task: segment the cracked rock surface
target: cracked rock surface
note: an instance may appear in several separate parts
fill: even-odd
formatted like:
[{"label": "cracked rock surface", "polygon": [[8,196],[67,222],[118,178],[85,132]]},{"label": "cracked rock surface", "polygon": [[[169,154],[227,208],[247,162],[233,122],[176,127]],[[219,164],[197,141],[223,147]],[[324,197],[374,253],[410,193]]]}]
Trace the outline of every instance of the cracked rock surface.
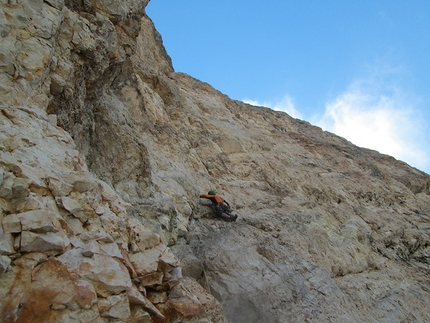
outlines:
[{"label": "cracked rock surface", "polygon": [[[149,1],[9,0],[0,3],[0,297],[0,322],[245,322],[430,322],[430,176],[394,158],[354,146],[348,141],[281,112],[234,101],[203,82],[182,73],[175,72],[156,29],[144,10]],[[198,196],[213,188],[232,205],[239,220],[231,223],[216,219],[207,203]]]}]

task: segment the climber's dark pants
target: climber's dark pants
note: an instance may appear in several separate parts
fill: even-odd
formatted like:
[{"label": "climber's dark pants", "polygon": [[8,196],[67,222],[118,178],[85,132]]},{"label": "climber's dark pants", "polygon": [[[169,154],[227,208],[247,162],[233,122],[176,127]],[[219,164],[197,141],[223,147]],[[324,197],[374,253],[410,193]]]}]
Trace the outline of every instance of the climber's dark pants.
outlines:
[{"label": "climber's dark pants", "polygon": [[225,213],[229,215],[231,211],[229,206],[223,203],[221,203],[215,206],[215,215],[218,217],[222,217],[222,214]]}]

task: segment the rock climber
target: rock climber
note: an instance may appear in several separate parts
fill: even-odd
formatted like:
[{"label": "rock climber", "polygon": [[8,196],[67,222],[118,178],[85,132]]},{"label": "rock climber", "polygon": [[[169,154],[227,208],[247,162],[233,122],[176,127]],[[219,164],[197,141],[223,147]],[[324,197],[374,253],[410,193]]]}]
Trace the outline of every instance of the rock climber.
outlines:
[{"label": "rock climber", "polygon": [[216,190],[211,190],[206,194],[202,194],[201,193],[200,198],[205,198],[210,200],[215,211],[215,215],[222,218],[223,220],[231,222],[236,221],[236,220],[238,216],[236,215],[232,215],[231,212],[231,208],[228,202],[217,194]]}]

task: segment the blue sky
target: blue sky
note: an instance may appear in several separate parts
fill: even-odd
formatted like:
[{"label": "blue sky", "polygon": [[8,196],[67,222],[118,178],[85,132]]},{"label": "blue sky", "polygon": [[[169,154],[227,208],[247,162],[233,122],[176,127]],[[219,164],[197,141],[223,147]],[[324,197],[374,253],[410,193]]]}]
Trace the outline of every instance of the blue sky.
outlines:
[{"label": "blue sky", "polygon": [[233,99],[284,111],[295,117],[303,119],[341,136],[359,146],[374,149],[402,160],[430,174],[430,1],[412,0],[312,0],[281,1],[227,0],[214,1],[190,0],[184,1],[152,0],[145,10],[161,34],[176,71],[185,73],[210,84]]}]

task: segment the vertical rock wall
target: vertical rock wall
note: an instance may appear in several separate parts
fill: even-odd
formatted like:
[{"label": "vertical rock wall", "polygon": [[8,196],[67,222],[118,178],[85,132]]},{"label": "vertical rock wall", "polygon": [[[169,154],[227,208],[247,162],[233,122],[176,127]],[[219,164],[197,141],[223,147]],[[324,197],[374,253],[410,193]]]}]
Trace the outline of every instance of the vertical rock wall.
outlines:
[{"label": "vertical rock wall", "polygon": [[[131,191],[142,199],[149,195],[151,168],[141,137],[128,129],[124,114],[137,120],[142,113],[142,96],[138,91],[139,79],[132,73],[133,55],[146,56],[141,68],[155,74],[172,70],[170,60],[163,50],[150,51],[159,37],[143,10],[149,1],[93,2],[67,1],[12,1],[2,1],[0,9],[0,224],[0,322],[171,322],[197,320],[210,323],[217,315],[222,322],[222,309],[213,297],[189,280],[183,280],[179,262],[167,245],[168,241],[142,223],[140,217],[132,217],[126,210],[131,206],[111,187],[117,185],[122,192]],[[139,36],[141,42],[139,49],[135,39]],[[132,178],[132,188],[126,187]],[[139,35],[142,25],[145,32]],[[146,127],[144,120],[139,126]]]},{"label": "vertical rock wall", "polygon": [[[0,321],[7,322],[123,322],[224,322],[246,322],[429,322],[430,176],[390,157],[357,147],[343,139],[283,113],[231,100],[205,83],[173,71],[172,64],[150,19],[143,13],[148,1],[2,1],[0,13],[0,222]],[[214,188],[233,205],[240,219],[233,224],[216,219],[199,194]]]}]

